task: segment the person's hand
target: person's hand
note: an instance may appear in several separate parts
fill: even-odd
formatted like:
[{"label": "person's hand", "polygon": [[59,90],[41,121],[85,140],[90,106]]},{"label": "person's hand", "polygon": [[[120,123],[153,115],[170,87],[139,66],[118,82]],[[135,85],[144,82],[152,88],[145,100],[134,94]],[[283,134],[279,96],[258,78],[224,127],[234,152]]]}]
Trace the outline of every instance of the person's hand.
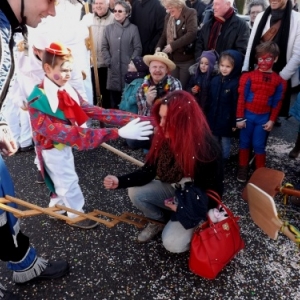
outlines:
[{"label": "person's hand", "polygon": [[173,211],[176,212],[177,210],[177,204],[175,204],[174,199],[174,197],[164,200],[164,205],[169,208]]},{"label": "person's hand", "polygon": [[269,120],[268,122],[262,125],[263,129],[267,131],[271,131],[273,129],[274,123],[273,121]]},{"label": "person's hand", "polygon": [[191,90],[193,94],[197,94],[198,93],[200,89],[198,85],[195,85]]},{"label": "person's hand", "polygon": [[103,183],[105,188],[108,189],[116,189],[118,187],[119,183],[119,181],[117,177],[112,175],[107,175],[104,179]]},{"label": "person's hand", "polygon": [[140,123],[140,118],[136,118],[118,130],[118,132],[119,136],[126,139],[141,140],[149,140],[149,135],[153,134],[153,127],[150,123],[150,121],[141,121]]},{"label": "person's hand", "polygon": [[167,53],[171,53],[172,52],[172,48],[170,44],[169,44],[167,45],[166,45],[162,51],[162,52]]},{"label": "person's hand", "polygon": [[147,91],[146,94],[146,100],[149,105],[152,106],[155,98],[157,97],[157,90],[155,86],[150,86]]},{"label": "person's hand", "polygon": [[16,143],[12,136],[12,135],[8,126],[6,125],[0,125],[0,151],[5,155],[10,156],[17,152],[18,148]]},{"label": "person's hand", "polygon": [[246,118],[245,120],[237,122],[236,123],[236,127],[240,129],[245,128],[246,128]]}]

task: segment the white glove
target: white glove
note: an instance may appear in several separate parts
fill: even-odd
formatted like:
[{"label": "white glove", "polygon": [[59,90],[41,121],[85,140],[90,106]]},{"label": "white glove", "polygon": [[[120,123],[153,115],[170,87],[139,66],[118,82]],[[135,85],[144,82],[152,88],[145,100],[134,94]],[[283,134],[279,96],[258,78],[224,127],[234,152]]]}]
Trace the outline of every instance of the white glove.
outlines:
[{"label": "white glove", "polygon": [[149,135],[153,134],[153,127],[150,123],[150,121],[144,121],[140,122],[140,118],[136,118],[118,130],[118,132],[119,136],[126,139],[141,140],[149,140]]},{"label": "white glove", "polygon": [[18,148],[15,141],[12,136],[11,132],[8,126],[3,124],[0,124],[0,151],[4,154],[10,156],[14,154],[18,149]]}]

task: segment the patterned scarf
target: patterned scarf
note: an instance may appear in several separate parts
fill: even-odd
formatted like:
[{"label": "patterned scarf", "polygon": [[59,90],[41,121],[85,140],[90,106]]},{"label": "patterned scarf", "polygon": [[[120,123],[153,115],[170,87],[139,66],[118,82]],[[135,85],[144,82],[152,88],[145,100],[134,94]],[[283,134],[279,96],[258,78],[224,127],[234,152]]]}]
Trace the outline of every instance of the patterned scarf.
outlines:
[{"label": "patterned scarf", "polygon": [[169,20],[168,20],[166,36],[167,38],[167,45],[174,41],[177,37],[176,31],[175,18],[170,16]]},{"label": "patterned scarf", "polygon": [[208,44],[208,49],[206,50],[214,50],[216,47],[217,41],[221,31],[222,27],[222,26],[234,13],[234,9],[231,7],[230,7],[223,17],[220,17],[214,16],[214,22],[212,27],[210,33]]}]

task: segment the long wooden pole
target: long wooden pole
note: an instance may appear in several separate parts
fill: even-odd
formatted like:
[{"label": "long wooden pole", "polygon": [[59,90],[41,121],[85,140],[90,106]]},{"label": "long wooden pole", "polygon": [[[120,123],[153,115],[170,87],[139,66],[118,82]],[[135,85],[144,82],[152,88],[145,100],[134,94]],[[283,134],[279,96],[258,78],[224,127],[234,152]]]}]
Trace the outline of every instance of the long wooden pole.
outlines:
[{"label": "long wooden pole", "polygon": [[131,162],[141,167],[142,165],[143,167],[144,163],[134,158],[119,150],[105,143],[102,143],[101,146],[110,151]]}]

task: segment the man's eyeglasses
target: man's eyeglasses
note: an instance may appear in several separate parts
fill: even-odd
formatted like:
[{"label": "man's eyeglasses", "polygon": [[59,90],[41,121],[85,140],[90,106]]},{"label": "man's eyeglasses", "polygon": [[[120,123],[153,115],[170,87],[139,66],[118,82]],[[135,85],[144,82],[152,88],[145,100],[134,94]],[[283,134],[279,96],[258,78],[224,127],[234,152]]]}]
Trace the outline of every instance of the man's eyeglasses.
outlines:
[{"label": "man's eyeglasses", "polygon": [[125,11],[123,10],[115,10],[112,12],[117,13],[121,13]]}]

